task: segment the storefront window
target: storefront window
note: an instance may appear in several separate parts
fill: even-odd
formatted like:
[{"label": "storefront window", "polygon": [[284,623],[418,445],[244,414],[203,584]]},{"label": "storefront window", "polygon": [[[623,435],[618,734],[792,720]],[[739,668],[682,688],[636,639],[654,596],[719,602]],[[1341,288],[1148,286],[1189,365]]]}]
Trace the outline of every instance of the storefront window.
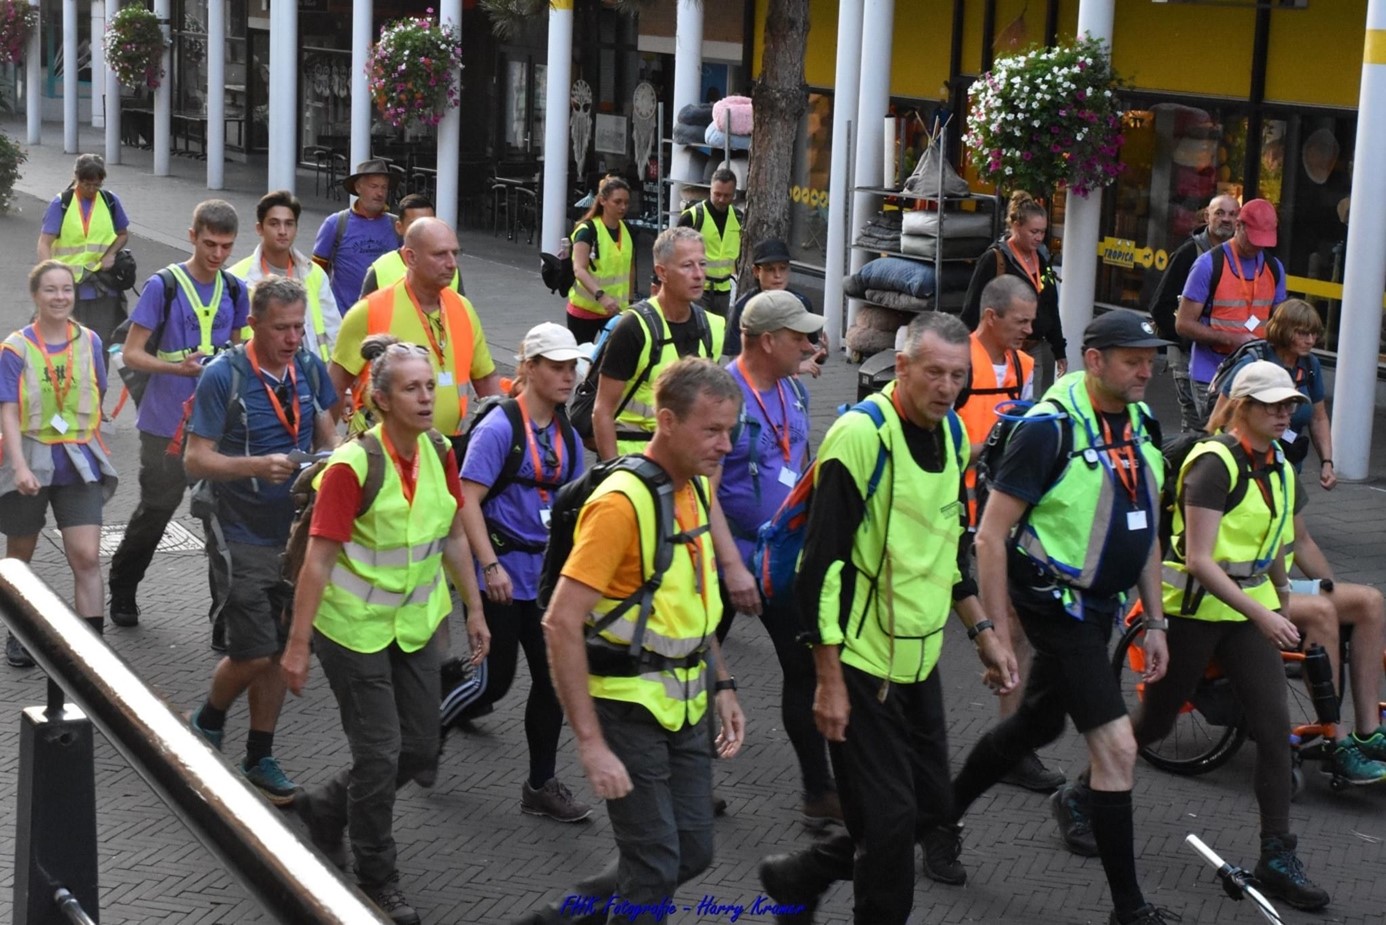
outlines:
[{"label": "storefront window", "polygon": [[833,99],[829,94],[809,92],[808,105],[797,134],[791,181],[790,229],[787,242],[791,256],[797,261],[817,267],[825,266],[828,220],[828,191],[832,144]]}]

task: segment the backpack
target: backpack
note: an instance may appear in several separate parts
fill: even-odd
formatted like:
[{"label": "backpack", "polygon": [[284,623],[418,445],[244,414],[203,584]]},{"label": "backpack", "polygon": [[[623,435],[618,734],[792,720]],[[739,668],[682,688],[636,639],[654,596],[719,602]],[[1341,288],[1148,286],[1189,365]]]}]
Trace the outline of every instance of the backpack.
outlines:
[{"label": "backpack", "polygon": [[[329,263],[333,262],[347,231],[350,209],[345,209],[335,213],[335,225],[333,243],[331,251],[327,258]],[[386,212],[383,216],[390,219],[392,225],[400,220],[394,213]]]},{"label": "backpack", "polygon": [[[551,537],[545,552],[538,590],[537,606],[546,610],[574,544],[574,536],[581,510],[598,486],[616,472],[632,472],[651,493],[655,501],[655,534],[659,538],[654,554],[653,568],[641,587],[585,629],[589,667],[593,675],[624,676],[695,665],[705,657],[701,650],[681,659],[672,659],[644,650],[643,639],[655,596],[673,559],[676,545],[692,541],[709,529],[708,523],[688,532],[673,532],[677,528],[672,480],[661,466],[643,455],[628,455],[598,463],[579,478],[558,489],[551,512]],[[634,608],[640,608],[629,647],[603,641],[599,634]],[[703,511],[710,512],[710,503],[700,479],[692,480]]]},{"label": "backpack", "polygon": [[[1270,361],[1279,364],[1279,360],[1269,342],[1264,339],[1255,339],[1243,343],[1220,361],[1209,384],[1207,393],[1210,403],[1215,402],[1230,379],[1235,368],[1249,356],[1256,360]],[[1311,387],[1315,378],[1315,371],[1312,364],[1303,371],[1305,376],[1303,383],[1296,377],[1294,384],[1298,388],[1303,384]]]},{"label": "backpack", "polygon": [[[112,268],[108,270],[97,269],[91,275],[105,288],[114,293],[127,291],[134,287],[137,277],[137,265],[132,252],[127,248],[122,248],[116,255]],[[70,206],[75,191],[71,186],[60,194],[60,203],[64,216]],[[115,201],[113,194],[103,188],[99,193],[108,210],[114,213]]]},{"label": "backpack", "polygon": [[[997,420],[990,430],[974,464],[976,474],[975,487],[975,516],[974,529],[980,524],[990,491],[990,485],[1003,460],[1011,435],[1022,420],[1033,422],[1051,420],[1056,422],[1068,419],[1068,413],[1060,406],[1054,405],[1056,410],[1050,414],[1026,417],[1028,410],[1047,401],[1042,398],[1040,402],[1013,401],[1000,403],[995,410]],[[1058,479],[1071,454],[1071,431],[1064,426],[1061,430],[1061,449],[1046,479],[1046,484],[1051,485]]]},{"label": "backpack", "polygon": [[1009,387],[1000,387],[977,389],[972,388],[972,376],[970,368],[967,383],[959,394],[954,404],[954,410],[962,409],[973,395],[1006,395],[1013,400],[1019,400],[1024,387],[1025,379],[1018,351],[1013,349],[1006,352],[1015,375],[1016,385]]},{"label": "backpack", "polygon": [[[627,383],[624,394],[613,413],[613,419],[618,418],[640,388],[648,379],[659,362],[665,346],[672,343],[672,338],[661,338],[654,336],[656,332],[665,332],[669,329],[661,315],[648,300],[634,303],[627,311],[636,313],[641,318],[648,333],[649,347],[649,359],[636,377]],[[593,439],[592,418],[601,369],[610,341],[609,337],[604,339],[593,355],[588,373],[575,389],[568,407],[568,418],[576,432],[587,445]],[[706,357],[712,358],[713,350],[711,328],[704,309],[699,304],[692,304],[691,310]]]},{"label": "backpack", "polygon": [[[576,281],[570,241],[569,246],[561,257],[541,251],[541,277],[544,284],[552,293],[565,296],[570,292]],[[591,245],[590,261],[595,262],[597,255],[597,241],[595,237]],[[578,227],[594,228],[594,219],[588,219]]]},{"label": "backpack", "polygon": [[[1166,289],[1174,283],[1171,271],[1176,260],[1182,259],[1182,255],[1190,249],[1197,251],[1194,259],[1206,251],[1200,249],[1200,242],[1207,238],[1197,235],[1188,239],[1170,253],[1168,267],[1161,276],[1149,304],[1149,309],[1152,321],[1160,337],[1178,344],[1183,341],[1176,329],[1176,316],[1181,294],[1175,293],[1172,298],[1166,298]],[[1181,288],[1187,280],[1188,269],[1177,282]]]},{"label": "backpack", "polygon": [[[1243,460],[1238,440],[1226,434],[1209,435],[1197,432],[1176,434],[1161,445],[1166,467],[1166,478],[1161,494],[1161,506],[1159,530],[1162,558],[1183,561],[1183,556],[1173,549],[1172,543],[1174,510],[1180,501],[1180,476],[1185,462],[1194,448],[1203,442],[1214,441],[1221,442],[1233,451],[1233,457],[1238,463],[1238,477],[1230,489],[1224,509],[1224,514],[1239,505],[1255,478],[1267,472],[1271,467],[1253,467]],[[1278,465],[1283,459],[1283,450],[1277,447],[1273,470],[1283,474]]]}]

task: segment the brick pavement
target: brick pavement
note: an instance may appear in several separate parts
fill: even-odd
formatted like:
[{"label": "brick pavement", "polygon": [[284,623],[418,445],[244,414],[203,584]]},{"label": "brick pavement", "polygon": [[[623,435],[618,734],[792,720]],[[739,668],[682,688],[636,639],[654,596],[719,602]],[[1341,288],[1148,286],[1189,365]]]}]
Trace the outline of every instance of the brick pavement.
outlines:
[{"label": "brick pavement", "polygon": [[[521,671],[511,696],[471,735],[450,737],[437,786],[428,792],[409,785],[399,796],[396,820],[404,885],[428,923],[503,923],[599,866],[613,849],[607,818],[600,807],[588,823],[569,827],[518,813],[518,792],[526,763],[521,722],[528,675]],[[919,880],[913,923],[1104,923],[1109,905],[1098,862],[1072,857],[1059,848],[1044,799],[1003,786],[979,801],[967,821],[964,854],[970,883],[959,889]],[[103,922],[238,923],[269,921],[238,885],[180,824],[99,735],[97,763]],[[717,859],[675,898],[693,909],[704,896],[749,905],[759,893],[754,869],[761,856],[806,845],[811,837],[796,821],[797,772],[778,720],[779,683],[771,646],[756,621],[740,620],[726,648],[750,722],[749,743],[741,757],[716,766],[716,788],[730,801],[730,814],[717,823]],[[1180,840],[1192,830],[1236,861],[1254,862],[1256,823],[1248,787],[1254,750],[1248,746],[1221,770],[1200,779],[1181,779],[1141,766],[1137,778],[1138,861],[1149,898],[1183,913],[1185,922],[1252,922],[1256,914],[1228,900]],[[1379,923],[1386,898],[1386,787],[1331,795],[1324,781],[1313,779],[1292,813],[1309,869],[1335,896],[1326,914],[1310,916],[1287,911],[1286,922]],[[108,642],[180,710],[199,703],[216,658],[207,647],[205,563],[198,552],[159,555],[141,594],[144,613],[139,629],[111,629]],[[498,361],[505,364],[524,329],[562,310],[538,283],[533,249],[466,231],[462,267]],[[142,275],[180,256],[191,205],[210,194],[201,188],[204,164],[174,157],[175,178],[155,180],[138,172],[149,153],[126,150],[133,165],[112,167],[109,185],[128,200]],[[1386,582],[1386,452],[1379,452],[1373,481],[1313,494],[1309,513],[1318,537],[1344,578]],[[320,780],[348,761],[332,699],[316,665],[306,695],[287,704],[277,743],[286,768],[304,784]],[[990,698],[976,682],[976,662],[957,625],[949,627],[942,668],[950,711],[950,743],[955,762],[995,718]],[[22,213],[0,218],[0,272],[21,294],[44,201],[21,196]],[[72,158],[51,148],[61,133],[46,125],[50,147],[35,150],[20,188],[45,200],[66,182]],[[855,369],[835,358],[812,388],[816,437],[833,418],[832,406],[855,395]],[[128,412],[118,421],[111,443],[126,481],[107,509],[108,522],[126,520],[134,504],[135,437]],[[44,696],[41,675],[0,667],[0,709],[11,716]],[[0,818],[13,818],[17,726],[0,722]],[[228,197],[247,217],[260,188],[252,169],[228,164]],[[34,567],[65,594],[71,585],[57,544],[43,543]],[[1049,761],[1074,774],[1083,763],[1080,742],[1071,732],[1044,754]],[[819,922],[850,922],[851,889],[839,885],[827,896]],[[587,793],[569,738],[564,737],[558,772],[581,795]],[[13,829],[0,826],[0,892],[12,887]],[[302,234],[309,237],[335,202],[308,201]],[[238,706],[228,724],[228,754],[242,748],[246,713]],[[23,296],[0,312],[0,328],[10,330],[28,317]],[[1161,380],[1152,397],[1162,416],[1173,408],[1168,384]],[[730,920],[679,909],[676,922]],[[83,145],[99,151],[99,138],[87,130]],[[1378,425],[1376,445],[1386,451],[1386,427]],[[197,523],[182,513],[180,523],[197,533]]]}]

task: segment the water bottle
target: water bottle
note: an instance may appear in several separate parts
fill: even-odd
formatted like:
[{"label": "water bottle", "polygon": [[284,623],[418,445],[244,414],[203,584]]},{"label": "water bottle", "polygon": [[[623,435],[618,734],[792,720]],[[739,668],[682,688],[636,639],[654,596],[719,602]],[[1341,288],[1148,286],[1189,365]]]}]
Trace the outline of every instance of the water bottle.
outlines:
[{"label": "water bottle", "polygon": [[1308,648],[1304,661],[1304,673],[1319,722],[1325,724],[1338,724],[1340,717],[1340,708],[1328,654],[1321,645],[1313,644]]}]

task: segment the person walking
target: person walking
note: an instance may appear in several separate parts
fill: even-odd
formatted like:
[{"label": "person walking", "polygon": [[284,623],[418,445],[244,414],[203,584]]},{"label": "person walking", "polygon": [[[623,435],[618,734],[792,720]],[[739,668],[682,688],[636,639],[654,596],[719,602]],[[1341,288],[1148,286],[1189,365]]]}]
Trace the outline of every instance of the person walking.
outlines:
[{"label": "person walking", "polygon": [[568,294],[567,325],[579,343],[594,343],[609,318],[625,310],[634,291],[635,244],[624,218],[630,205],[630,186],[621,177],[607,177],[602,180],[597,195],[571,235],[574,283]]},{"label": "person walking", "polygon": [[[788,246],[781,239],[767,239],[757,244],[753,252],[752,270],[756,285],[750,292],[740,296],[732,307],[728,320],[723,353],[727,358],[734,358],[742,351],[740,316],[751,299],[763,292],[776,291],[788,291],[798,299],[807,312],[818,314],[808,296],[789,286],[791,262]],[[800,363],[798,371],[800,376],[819,377],[828,354],[827,342],[816,332],[811,332],[810,339],[815,346],[814,354]]]},{"label": "person walking", "polygon": [[[359,298],[364,299],[377,290],[391,287],[405,276],[407,268],[404,262],[402,246],[377,258],[369,267],[363,281]],[[423,194],[413,193],[403,197],[398,204],[399,216],[393,226],[399,239],[403,241],[411,225],[419,218],[436,218],[434,203]],[[460,276],[460,270],[455,269],[450,285],[459,295],[466,295]]]},{"label": "person walking", "polygon": [[694,229],[703,237],[707,261],[706,283],[701,302],[709,312],[724,319],[728,314],[741,247],[743,216],[733,204],[737,189],[736,173],[723,166],[713,173],[707,199],[685,210],[679,218],[679,226]]},{"label": "person walking", "polygon": [[346,192],[356,198],[349,208],[330,214],[320,226],[314,242],[312,259],[328,273],[338,310],[344,314],[358,301],[367,270],[376,259],[400,246],[400,236],[395,229],[396,216],[386,210],[398,181],[385,160],[374,157],[359,163],[354,172],[343,179],[342,184]]},{"label": "person walking", "polygon": [[[436,373],[427,348],[396,342],[391,335],[374,335],[362,345],[363,359],[371,363],[372,400],[381,418],[364,436],[340,445],[321,474],[305,558],[297,582],[289,637],[279,664],[287,690],[299,696],[308,681],[310,644],[335,695],[352,762],[324,783],[300,793],[296,808],[315,846],[345,868],[344,834],[349,834],[355,874],[364,892],[393,922],[410,925],[421,921],[401,888],[392,822],[396,789],[411,780],[430,786],[437,775],[441,642],[437,630],[451,609],[446,578],[456,585],[467,605],[467,631],[475,664],[488,653],[489,636],[460,512],[465,503],[452,452],[432,429]],[[373,454],[384,468],[379,491],[365,512],[359,509]]]},{"label": "person walking", "polygon": [[[5,450],[0,460],[0,530],[6,537],[6,557],[31,562],[50,505],[62,536],[64,553],[73,575],[73,608],[100,634],[104,626],[104,600],[99,550],[103,503],[115,490],[118,476],[100,434],[102,400],[106,389],[106,369],[100,336],[72,320],[76,288],[73,266],[54,260],[41,261],[29,274],[29,290],[36,310],[33,322],[8,336],[0,346],[0,434]],[[35,663],[13,634],[7,634],[6,658],[11,667],[31,667]]]}]

